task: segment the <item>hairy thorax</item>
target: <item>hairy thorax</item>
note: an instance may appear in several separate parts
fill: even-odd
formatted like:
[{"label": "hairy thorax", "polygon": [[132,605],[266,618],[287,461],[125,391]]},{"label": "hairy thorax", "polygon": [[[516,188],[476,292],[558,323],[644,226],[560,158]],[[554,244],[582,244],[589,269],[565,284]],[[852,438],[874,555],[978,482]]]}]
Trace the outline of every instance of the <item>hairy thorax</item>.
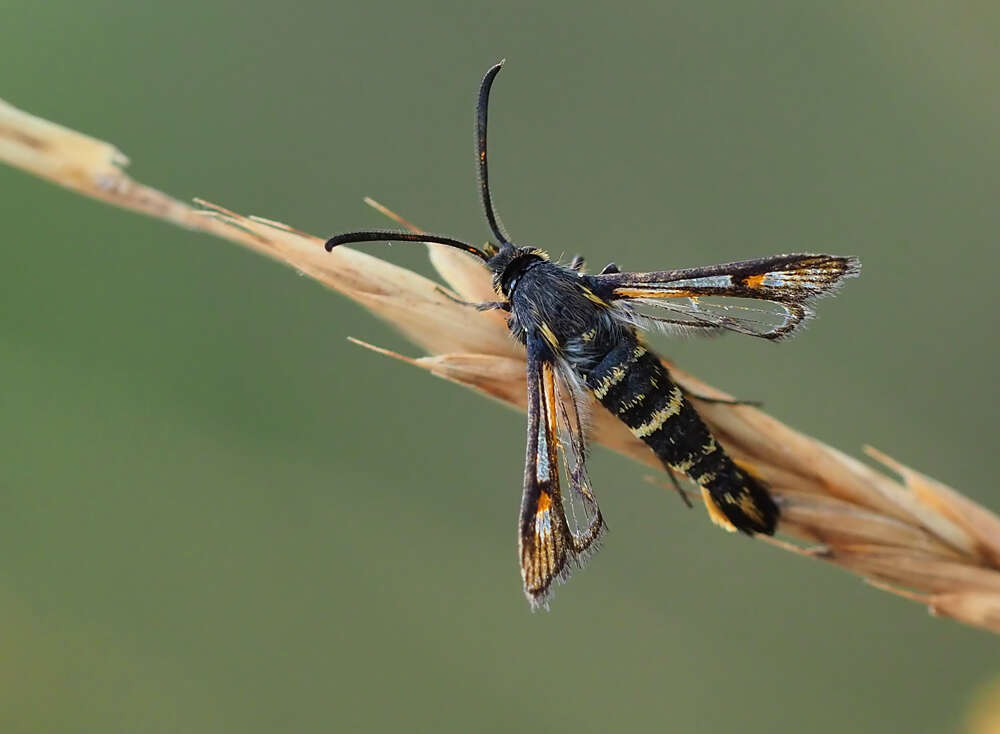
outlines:
[{"label": "hairy thorax", "polygon": [[617,309],[600,298],[589,285],[587,278],[564,266],[549,262],[540,261],[524,272],[510,296],[511,308],[510,329],[523,344],[528,333],[538,334],[548,345],[555,356],[563,358],[583,377],[616,346],[625,341],[636,341],[635,329]]}]

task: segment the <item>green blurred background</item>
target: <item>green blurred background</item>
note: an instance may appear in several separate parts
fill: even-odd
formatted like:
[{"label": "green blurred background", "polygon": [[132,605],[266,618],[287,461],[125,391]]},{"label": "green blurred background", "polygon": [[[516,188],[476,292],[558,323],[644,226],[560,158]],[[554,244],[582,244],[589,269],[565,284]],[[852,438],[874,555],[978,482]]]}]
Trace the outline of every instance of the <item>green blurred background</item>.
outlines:
[{"label": "green blurred background", "polygon": [[[0,318],[0,729],[4,732],[545,731],[959,731],[969,702],[1000,670],[997,640],[871,589],[845,573],[718,532],[669,493],[642,482],[644,468],[599,450],[591,472],[612,531],[601,553],[556,594],[551,613],[530,614],[519,587],[514,548],[523,456],[524,417],[449,384],[348,344],[349,335],[415,354],[393,330],[344,298],[238,247],[99,204],[0,167],[4,235]],[[996,288],[1000,171],[1000,10],[992,3],[833,2],[544,3],[110,2],[6,2],[3,10],[1,96],[24,109],[113,142],[133,159],[132,176],[183,198],[200,196],[321,234],[387,223],[360,201],[370,194],[429,229],[481,242],[487,237],[473,181],[472,117],[475,88],[488,65],[506,56],[491,115],[491,174],[500,210],[515,239],[635,270],[689,266],[802,249],[857,254],[865,268],[803,336],[779,347],[742,338],[660,344],[681,365],[849,453],[869,443],[996,508]],[[430,274],[421,248],[371,246],[371,251]]]}]

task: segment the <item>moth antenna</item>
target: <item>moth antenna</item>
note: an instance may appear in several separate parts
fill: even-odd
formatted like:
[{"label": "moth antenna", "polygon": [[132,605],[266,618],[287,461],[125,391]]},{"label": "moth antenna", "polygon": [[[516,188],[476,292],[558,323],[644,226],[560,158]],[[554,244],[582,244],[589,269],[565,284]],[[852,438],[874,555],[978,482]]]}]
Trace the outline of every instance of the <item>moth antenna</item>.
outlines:
[{"label": "moth antenna", "polygon": [[504,59],[489,69],[482,81],[478,98],[476,117],[477,143],[477,159],[481,198],[489,225],[491,230],[503,249],[514,247],[494,210],[488,180],[487,151],[487,126],[489,95],[494,80],[504,64]]},{"label": "moth antenna", "polygon": [[329,253],[335,247],[345,244],[380,241],[388,241],[433,243],[440,244],[460,249],[476,256],[485,262],[490,259],[486,253],[470,244],[455,239],[433,234],[377,230],[353,232],[337,235],[326,241],[325,248]]}]

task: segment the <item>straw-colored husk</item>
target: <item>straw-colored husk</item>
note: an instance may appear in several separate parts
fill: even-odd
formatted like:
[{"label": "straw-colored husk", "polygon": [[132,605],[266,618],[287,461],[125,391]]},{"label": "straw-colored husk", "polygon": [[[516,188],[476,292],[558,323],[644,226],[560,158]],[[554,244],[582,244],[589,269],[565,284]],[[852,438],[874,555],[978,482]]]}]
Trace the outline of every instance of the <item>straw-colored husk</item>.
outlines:
[{"label": "straw-colored husk", "polygon": [[[805,547],[773,539],[774,545],[847,568],[880,588],[927,605],[932,612],[1000,633],[1000,517],[952,489],[869,448],[867,453],[899,476],[894,478],[789,427],[753,407],[699,403],[702,416],[733,457],[747,465],[770,486],[783,508],[779,532],[810,544]],[[493,298],[488,274],[475,258],[444,247],[431,247],[430,258],[449,288],[448,294],[436,282],[372,256],[345,248],[326,253],[320,239],[275,222],[241,215],[202,201],[196,208],[132,180],[121,169],[128,161],[114,146],[22,112],[0,100],[0,160],[102,201],[227,239],[283,262],[358,302],[393,324],[429,355],[405,360],[411,364],[523,410],[525,406],[524,351],[510,339],[499,313],[480,313],[456,303],[449,295],[473,301]],[[656,468],[660,462],[619,421],[594,404],[593,440]],[[683,386],[700,395],[728,396],[669,365]]]}]

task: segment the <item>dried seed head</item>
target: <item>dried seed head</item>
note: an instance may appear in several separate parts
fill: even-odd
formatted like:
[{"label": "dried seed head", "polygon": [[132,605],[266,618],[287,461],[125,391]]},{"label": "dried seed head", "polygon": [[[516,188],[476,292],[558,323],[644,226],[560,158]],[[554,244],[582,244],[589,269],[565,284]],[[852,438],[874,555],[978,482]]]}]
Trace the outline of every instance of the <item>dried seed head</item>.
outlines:
[{"label": "dried seed head", "polygon": [[[771,487],[782,508],[781,533],[821,546],[804,547],[772,539],[773,545],[847,568],[880,588],[929,606],[931,612],[1000,633],[1000,518],[956,491],[869,448],[868,453],[901,476],[901,482],[787,426],[753,407],[698,403],[699,413],[736,461],[751,468]],[[491,277],[479,261],[456,250],[438,247],[430,250],[432,263],[452,290],[450,294],[429,279],[366,254],[342,248],[326,253],[321,239],[273,221],[241,215],[203,201],[197,209],[131,179],[121,170],[128,160],[111,145],[28,114],[0,101],[0,160],[101,201],[222,237],[274,258],[355,300],[394,325],[432,356],[412,359],[371,347],[520,409],[525,409],[525,362],[522,348],[508,337],[503,319],[495,313],[478,313],[453,301],[493,299]],[[595,404],[592,411],[594,440],[647,465],[659,467],[658,459],[619,422]],[[717,397],[727,396],[671,366],[674,377],[693,393]]]}]

